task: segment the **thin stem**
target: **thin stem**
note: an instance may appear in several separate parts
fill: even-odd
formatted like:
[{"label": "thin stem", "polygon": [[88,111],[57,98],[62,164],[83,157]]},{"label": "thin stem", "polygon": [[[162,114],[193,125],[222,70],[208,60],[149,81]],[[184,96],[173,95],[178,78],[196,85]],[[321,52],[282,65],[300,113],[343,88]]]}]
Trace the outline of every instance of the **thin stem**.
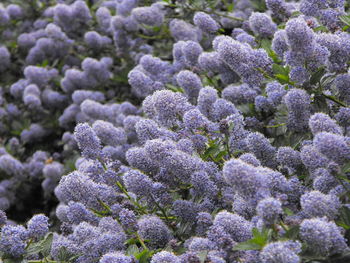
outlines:
[{"label": "thin stem", "polygon": [[107,171],[108,169],[107,165],[105,164],[101,157],[97,158],[97,159],[102,165],[104,170]]},{"label": "thin stem", "polygon": [[227,152],[229,156],[230,159],[231,155],[229,143],[229,137],[226,133],[225,137],[225,141],[224,144]]},{"label": "thin stem", "polygon": [[275,128],[279,127],[284,126],[287,124],[285,123],[281,123],[279,124],[267,126],[265,127],[268,128]]},{"label": "thin stem", "polygon": [[136,235],[142,247],[146,250],[148,250],[148,249],[144,242],[137,232],[135,232]]},{"label": "thin stem", "polygon": [[147,212],[146,212],[144,207],[142,207],[139,203],[134,200],[124,188],[121,184],[120,182],[116,182],[116,183],[118,187],[127,197],[134,205],[138,207],[141,212],[147,214]]},{"label": "thin stem", "polygon": [[329,95],[327,95],[323,93],[322,92],[322,96],[340,105],[344,107],[348,107],[348,105],[347,105],[341,101],[334,97]]},{"label": "thin stem", "polygon": [[[194,12],[201,11],[199,12],[203,12],[209,14],[213,14],[223,17],[238,21],[244,21],[244,19],[228,15],[222,14],[218,12],[211,10],[213,11],[208,11],[197,8],[193,8],[190,6],[187,5],[184,7]],[[179,7],[181,6],[176,6]]]},{"label": "thin stem", "polygon": [[161,212],[167,221],[171,221],[170,220],[167,215],[163,207],[162,208],[151,194],[151,196],[152,200],[155,204],[157,207]]},{"label": "thin stem", "polygon": [[281,221],[280,220],[280,224],[282,228],[286,231],[288,231],[289,230],[285,224]]},{"label": "thin stem", "polygon": [[210,13],[220,16],[234,20],[239,21],[244,21],[244,19],[236,17],[231,16],[229,15],[221,14],[215,11],[209,12],[203,11],[205,12],[210,14]]}]

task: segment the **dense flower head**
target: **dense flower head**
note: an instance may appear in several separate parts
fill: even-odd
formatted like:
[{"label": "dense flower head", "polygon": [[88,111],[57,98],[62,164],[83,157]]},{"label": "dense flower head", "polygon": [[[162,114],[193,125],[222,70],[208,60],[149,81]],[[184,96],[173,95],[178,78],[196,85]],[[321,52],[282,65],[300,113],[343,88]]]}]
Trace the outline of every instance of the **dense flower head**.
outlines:
[{"label": "dense flower head", "polygon": [[173,207],[172,209],[174,214],[186,222],[194,222],[197,216],[198,210],[198,206],[197,204],[190,201],[184,200],[176,200],[173,205]]},{"label": "dense flower head", "polygon": [[203,12],[197,12],[194,16],[193,20],[195,25],[199,27],[203,32],[210,33],[215,33],[219,28],[219,26],[217,22],[209,15]]},{"label": "dense flower head", "polygon": [[350,100],[350,88],[349,84],[350,74],[339,74],[335,79],[335,84],[336,88],[338,91],[341,99],[346,100],[344,101],[349,102]]},{"label": "dense flower head", "polygon": [[339,183],[336,179],[327,169],[323,168],[319,168],[314,172],[315,176],[315,178],[313,181],[313,187],[314,189],[327,194],[331,189],[336,187]]},{"label": "dense flower head", "polygon": [[26,242],[25,242],[28,236],[28,232],[27,231],[23,226],[19,226],[5,225],[1,230],[0,247],[0,251],[16,258],[18,258],[25,253]]},{"label": "dense flower head", "polygon": [[291,89],[284,97],[284,101],[288,109],[288,127],[293,130],[300,131],[307,129],[308,125],[308,120],[310,116],[310,98],[308,94],[304,90],[298,89]]},{"label": "dense flower head", "polygon": [[213,40],[213,44],[214,50],[218,52],[220,58],[224,63],[228,65],[230,69],[234,71],[239,75],[240,75],[244,82],[248,83],[250,85],[259,85],[263,78],[260,72],[256,68],[257,66],[264,70],[269,70],[271,59],[267,55],[265,51],[261,50],[254,50],[248,45],[243,44],[237,41],[232,38],[226,36],[224,37],[220,36]]},{"label": "dense flower head", "polygon": [[178,85],[184,89],[186,94],[190,100],[196,100],[198,96],[199,92],[202,87],[202,84],[200,79],[197,75],[190,71],[186,70],[179,72],[177,76],[177,81]]},{"label": "dense flower head", "polygon": [[150,247],[151,246],[156,248],[159,247],[163,247],[167,244],[171,237],[170,231],[163,221],[156,216],[146,216],[141,218],[138,222],[138,232],[143,239],[145,239],[149,240]]},{"label": "dense flower head", "polygon": [[308,27],[306,22],[302,19],[300,18],[296,18],[288,21],[286,25],[285,32],[286,32],[287,42],[292,51],[299,51],[307,53],[312,51],[313,50],[309,50],[313,48],[312,44],[314,43],[314,34],[312,30]]},{"label": "dense flower head", "polygon": [[108,253],[103,256],[100,260],[99,263],[132,263],[133,261],[133,259],[131,257],[127,256],[122,253],[118,252],[111,252],[113,253]]},{"label": "dense flower head", "polygon": [[200,44],[194,41],[186,41],[183,46],[182,49],[183,54],[185,59],[186,64],[190,66],[196,66],[198,61],[199,56],[200,56],[203,51],[203,49]]},{"label": "dense flower head", "polygon": [[151,6],[149,7],[138,7],[133,9],[132,12],[132,16],[134,17],[137,22],[150,26],[160,26],[162,23],[164,18],[162,13],[157,6]]},{"label": "dense flower head", "polygon": [[302,240],[306,242],[310,249],[320,255],[327,255],[339,253],[343,252],[348,247],[344,238],[341,234],[340,228],[332,221],[328,221],[324,218],[313,218],[311,219],[306,219],[301,223],[300,228],[300,233]]},{"label": "dense flower head", "polygon": [[114,127],[111,123],[104,121],[100,120],[96,120],[98,121],[95,121],[92,127],[92,128],[101,141],[103,143],[107,145],[113,146],[122,145],[126,143],[127,139],[125,132],[122,128],[116,127]]},{"label": "dense flower head", "polygon": [[269,16],[263,13],[259,13],[255,12],[249,17],[249,23],[250,27],[255,34],[260,36],[261,37],[272,37],[276,30],[277,30],[277,26],[276,25]]},{"label": "dense flower head", "polygon": [[172,253],[166,251],[162,251],[155,254],[152,258],[151,263],[180,263],[180,261],[178,257]]},{"label": "dense flower head", "polygon": [[123,176],[123,180],[125,184],[127,189],[141,197],[143,196],[147,196],[150,192],[151,191],[152,183],[151,179],[146,175],[136,170],[132,170],[128,172]]},{"label": "dense flower head", "polygon": [[186,41],[190,40],[199,42],[202,38],[202,35],[200,30],[199,30],[191,24],[183,20],[179,19],[172,19],[169,24],[169,29],[171,34],[173,38],[177,41],[181,40]]},{"label": "dense flower head", "polygon": [[97,136],[93,129],[87,124],[86,123],[84,124],[80,124],[76,126],[75,130],[74,135],[79,147],[83,152],[83,154],[86,158],[90,158],[95,159],[99,157],[99,152],[101,148],[101,144],[100,140]]},{"label": "dense flower head", "polygon": [[264,166],[274,167],[275,165],[275,154],[276,150],[269,142],[267,138],[265,138],[263,134],[257,133],[251,133],[246,139],[247,145],[249,149],[260,161]]},{"label": "dense flower head", "polygon": [[0,67],[0,73],[6,70],[10,65],[10,54],[7,48],[3,46],[1,46],[0,49],[0,60],[2,61],[2,65]]},{"label": "dense flower head", "polygon": [[44,237],[49,230],[48,218],[44,215],[37,214],[31,218],[27,224],[28,231],[28,235],[33,238],[40,238]]},{"label": "dense flower head", "polygon": [[16,159],[12,156],[8,154],[5,154],[0,156],[0,170],[1,170],[7,174],[14,176],[20,176],[24,168],[21,162]]},{"label": "dense flower head", "polygon": [[315,135],[313,142],[318,151],[323,154],[330,159],[335,161],[339,163],[342,163],[350,159],[350,147],[343,136],[329,132],[321,132]]},{"label": "dense flower head", "polygon": [[340,124],[345,127],[349,126],[350,114],[350,108],[341,107],[338,112],[335,116],[335,118],[339,124]]},{"label": "dense flower head", "polygon": [[296,169],[301,167],[302,162],[301,161],[300,152],[294,150],[290,147],[280,147],[277,152],[276,157],[277,161],[282,165],[292,168]]},{"label": "dense flower head", "polygon": [[84,221],[89,222],[95,222],[96,220],[96,216],[83,205],[82,203],[70,201],[68,204],[66,218],[67,216],[67,221],[73,224],[77,225]]},{"label": "dense flower head", "polygon": [[213,222],[213,226],[210,228],[220,227],[236,242],[240,242],[248,240],[251,236],[251,232],[252,226],[251,222],[250,222],[246,220],[242,217],[240,216],[226,211],[222,211],[217,214]]},{"label": "dense flower head", "polygon": [[257,209],[257,213],[263,220],[265,224],[273,224],[283,212],[281,202],[278,200],[274,198],[269,197],[264,199],[259,202],[256,209]]},{"label": "dense flower head", "polygon": [[302,195],[300,201],[303,212],[308,218],[317,217],[321,217],[325,216],[330,219],[334,219],[337,215],[339,213],[338,210],[340,207],[340,202],[337,196],[331,195],[326,195],[320,192],[316,191],[311,191],[313,192],[306,193]]},{"label": "dense flower head", "polygon": [[287,3],[283,0],[266,0],[266,5],[269,10],[271,10],[273,16],[277,18],[283,18],[290,15],[290,10],[288,10],[288,8]]},{"label": "dense flower head", "polygon": [[309,126],[312,133],[315,134],[319,132],[328,132],[338,134],[342,134],[342,132],[341,128],[337,125],[335,121],[333,120],[327,115],[323,113],[317,113],[313,115],[312,115],[309,120]]},{"label": "dense flower head", "polygon": [[225,180],[237,190],[241,195],[246,196],[250,196],[255,195],[259,188],[264,187],[261,176],[258,171],[255,167],[243,161],[236,159],[231,159],[225,163],[223,169],[223,173]]},{"label": "dense flower head", "polygon": [[318,169],[316,168],[326,167],[326,166],[329,161],[326,156],[319,152],[314,146],[310,145],[306,145],[301,148],[300,156],[303,163],[308,169],[313,170]]},{"label": "dense flower head", "polygon": [[177,124],[177,115],[183,115],[186,110],[190,108],[190,105],[182,94],[173,92],[168,90],[164,90],[162,91],[157,91],[152,95],[148,97],[148,100],[144,100],[143,104],[146,114],[155,119],[161,124],[167,126],[171,126]]},{"label": "dense flower head", "polygon": [[301,258],[297,255],[301,252],[301,244],[296,242],[291,241],[287,241],[285,242],[277,242],[271,243],[264,247],[262,251],[259,256],[261,261],[264,263],[299,263]]},{"label": "dense flower head", "polygon": [[5,212],[2,210],[0,210],[0,226],[1,226],[5,225],[7,221],[7,217]]}]

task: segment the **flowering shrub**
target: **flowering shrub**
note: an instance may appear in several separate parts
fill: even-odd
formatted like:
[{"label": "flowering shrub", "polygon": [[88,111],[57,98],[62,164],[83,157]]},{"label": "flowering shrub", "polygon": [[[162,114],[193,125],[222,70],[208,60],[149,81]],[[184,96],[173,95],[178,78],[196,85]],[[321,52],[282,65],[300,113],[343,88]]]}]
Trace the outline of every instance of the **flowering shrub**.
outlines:
[{"label": "flowering shrub", "polygon": [[350,12],[348,3],[339,0],[287,2],[280,0],[35,0],[26,1],[5,0],[0,5],[0,150],[0,261],[6,263],[217,263],[230,262],[259,263],[350,262],[350,77]]}]

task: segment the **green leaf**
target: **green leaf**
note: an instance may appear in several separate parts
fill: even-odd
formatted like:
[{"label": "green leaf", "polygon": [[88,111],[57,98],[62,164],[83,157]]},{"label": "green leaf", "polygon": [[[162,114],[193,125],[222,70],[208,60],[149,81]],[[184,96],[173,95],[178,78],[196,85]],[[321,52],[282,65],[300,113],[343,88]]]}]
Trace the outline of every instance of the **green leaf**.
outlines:
[{"label": "green leaf", "polygon": [[278,64],[273,64],[272,67],[274,74],[275,74],[287,75],[288,77],[290,69],[289,67],[285,67]]},{"label": "green leaf", "polygon": [[287,207],[283,209],[284,213],[288,216],[290,216],[294,215],[294,212],[288,208]]},{"label": "green leaf", "polygon": [[139,262],[140,263],[148,263],[150,258],[152,257],[153,253],[153,251],[150,251],[146,249],[145,249],[139,253],[135,255],[134,255],[137,260],[138,258]]},{"label": "green leaf", "polygon": [[49,62],[46,58],[42,63],[37,66],[41,66],[39,67],[45,67],[49,65]]},{"label": "green leaf", "polygon": [[324,26],[317,26],[319,27],[315,27],[313,30],[316,32],[328,32],[328,28]]},{"label": "green leaf", "polygon": [[44,257],[46,257],[50,255],[52,243],[53,241],[53,233],[48,233],[42,242],[42,250],[41,252]]},{"label": "green leaf", "polygon": [[342,15],[344,16],[339,16],[339,19],[344,23],[349,26],[350,26],[350,15]]},{"label": "green leaf", "polygon": [[260,245],[255,243],[250,240],[248,241],[242,242],[237,244],[237,245],[232,249],[236,251],[247,250],[259,250],[263,247]]},{"label": "green leaf", "polygon": [[269,56],[275,63],[279,63],[280,61],[280,60],[275,52],[272,50],[271,45],[271,41],[267,39],[262,39],[260,44],[262,48],[266,51]]},{"label": "green leaf", "polygon": [[28,255],[32,255],[40,253],[42,249],[42,245],[39,243],[32,243],[27,247],[26,251]]},{"label": "green leaf", "polygon": [[247,241],[237,244],[233,249],[234,250],[259,250],[261,249],[267,244],[271,237],[273,231],[271,230],[273,229],[268,229],[264,228],[261,232],[256,228],[253,228],[252,230],[253,238]]},{"label": "green leaf", "polygon": [[228,12],[232,12],[234,8],[234,2],[230,3],[232,4],[228,4],[226,5],[227,9]]},{"label": "green leaf", "polygon": [[260,12],[262,12],[266,11],[267,7],[266,9],[266,4],[264,0],[250,0],[251,4],[253,7],[255,9]]},{"label": "green leaf", "polygon": [[288,84],[290,83],[289,76],[284,75],[280,74],[276,74],[275,76],[277,80],[283,84]]},{"label": "green leaf", "polygon": [[288,66],[285,67],[281,65],[277,64],[273,64],[272,67],[274,73],[274,77],[282,84],[293,84],[295,83],[291,82],[289,77],[290,67]]},{"label": "green leaf", "polygon": [[204,263],[207,258],[208,252],[209,251],[205,250],[200,252],[196,255],[199,257],[201,263]]},{"label": "green leaf", "polygon": [[137,243],[139,241],[135,238],[132,238],[128,239],[125,243],[125,245],[132,245]]},{"label": "green leaf", "polygon": [[349,173],[350,171],[350,162],[346,163],[342,168],[342,173]]},{"label": "green leaf", "polygon": [[25,262],[21,259],[20,258],[18,259],[10,258],[12,259],[7,258],[9,259],[5,259],[4,258],[3,263],[23,263]]},{"label": "green leaf", "polygon": [[75,255],[73,255],[68,251],[66,247],[60,247],[58,254],[58,260],[62,262],[69,262],[69,260]]},{"label": "green leaf", "polygon": [[224,156],[228,154],[229,153],[225,150],[221,151],[215,156],[214,160],[217,162],[221,160]]},{"label": "green leaf", "polygon": [[350,179],[349,179],[345,176],[339,176],[338,178],[348,183],[350,183]]},{"label": "green leaf", "polygon": [[267,242],[271,235],[272,231],[271,229],[267,229],[265,228],[260,232],[257,228],[253,228],[252,232],[253,234],[253,239],[251,239],[252,241],[253,242],[259,245],[264,246]]},{"label": "green leaf", "polygon": [[312,74],[310,80],[310,84],[314,85],[318,83],[324,75],[326,71],[327,70],[323,67],[319,68],[316,72]]},{"label": "green leaf", "polygon": [[126,251],[126,255],[132,256],[137,254],[140,253],[139,248],[134,244],[130,246],[129,246],[127,250]]},{"label": "green leaf", "polygon": [[350,228],[350,226],[349,226],[346,224],[342,222],[337,222],[337,225],[347,230],[349,230]]},{"label": "green leaf", "polygon": [[145,256],[143,255],[148,255],[149,252],[150,251],[145,249],[143,250],[137,254],[135,256],[136,259],[140,259],[141,258]]},{"label": "green leaf", "polygon": [[340,212],[340,216],[341,222],[350,227],[350,209],[347,207],[343,206],[342,208],[341,206]]},{"label": "green leaf", "polygon": [[175,86],[171,84],[166,84],[166,87],[170,90],[174,92],[177,92],[184,93],[184,90],[180,87]]},{"label": "green leaf", "polygon": [[300,227],[301,226],[295,225],[297,226],[292,226],[289,230],[288,229],[284,235],[285,238],[286,236],[286,238],[294,240],[297,239],[298,235],[299,235]]},{"label": "green leaf", "polygon": [[294,17],[296,17],[302,14],[300,11],[295,11],[293,12],[292,12],[291,16]]}]

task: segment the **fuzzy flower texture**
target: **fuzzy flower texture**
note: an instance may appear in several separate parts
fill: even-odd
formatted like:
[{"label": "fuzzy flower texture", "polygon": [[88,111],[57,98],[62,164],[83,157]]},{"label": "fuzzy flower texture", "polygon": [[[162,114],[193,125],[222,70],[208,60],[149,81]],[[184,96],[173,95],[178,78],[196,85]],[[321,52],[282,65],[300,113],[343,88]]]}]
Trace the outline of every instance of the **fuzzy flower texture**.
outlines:
[{"label": "fuzzy flower texture", "polygon": [[350,240],[350,7],[346,1],[225,0],[209,1],[185,0],[92,0],[24,1],[2,0],[0,7],[0,262],[74,263],[258,263],[349,262]]}]

